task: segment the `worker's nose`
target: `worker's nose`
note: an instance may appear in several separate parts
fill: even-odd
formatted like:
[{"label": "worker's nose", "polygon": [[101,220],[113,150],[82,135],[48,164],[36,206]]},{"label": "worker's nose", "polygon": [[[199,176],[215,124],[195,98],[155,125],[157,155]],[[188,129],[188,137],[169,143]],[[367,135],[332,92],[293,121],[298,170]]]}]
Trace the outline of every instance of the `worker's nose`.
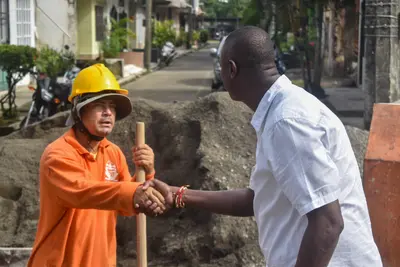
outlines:
[{"label": "worker's nose", "polygon": [[111,112],[113,112],[111,107],[106,106],[105,108],[104,106],[103,113],[105,116],[110,116],[114,113]]}]

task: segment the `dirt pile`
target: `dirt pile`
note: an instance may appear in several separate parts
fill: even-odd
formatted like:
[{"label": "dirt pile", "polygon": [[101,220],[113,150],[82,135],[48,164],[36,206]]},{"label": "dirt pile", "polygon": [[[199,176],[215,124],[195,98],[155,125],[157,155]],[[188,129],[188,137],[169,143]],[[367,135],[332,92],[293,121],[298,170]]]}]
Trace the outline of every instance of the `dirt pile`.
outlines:
[{"label": "dirt pile", "polygon": [[[251,112],[244,105],[231,101],[226,93],[217,93],[190,103],[161,104],[146,100],[133,101],[133,115],[118,124],[109,139],[121,147],[126,156],[132,173],[134,169],[131,159],[130,147],[134,144],[135,121],[144,121],[146,125],[146,141],[154,150],[156,157],[156,168],[159,178],[172,185],[190,184],[191,188],[207,190],[221,190],[248,187],[251,167],[254,163],[254,151],[256,143],[256,136],[250,124]],[[265,266],[258,244],[256,224],[253,218],[238,218],[215,215],[203,211],[193,210],[178,210],[157,218],[148,218],[148,252],[149,266],[198,266],[203,267],[226,266]],[[40,156],[46,146],[68,129],[64,128],[50,128],[62,125],[66,115],[60,115],[57,121],[35,127],[23,135],[18,133],[0,139],[0,173],[2,173],[0,188],[0,215],[2,219],[0,226],[0,247],[20,246],[27,247],[32,245],[35,235],[38,216],[38,171]],[[119,266],[135,266],[135,219],[120,217],[117,225]],[[363,158],[368,132],[348,127],[347,128],[358,158]],[[7,266],[5,262],[21,260],[21,257],[3,254],[0,258],[0,266]]]}]

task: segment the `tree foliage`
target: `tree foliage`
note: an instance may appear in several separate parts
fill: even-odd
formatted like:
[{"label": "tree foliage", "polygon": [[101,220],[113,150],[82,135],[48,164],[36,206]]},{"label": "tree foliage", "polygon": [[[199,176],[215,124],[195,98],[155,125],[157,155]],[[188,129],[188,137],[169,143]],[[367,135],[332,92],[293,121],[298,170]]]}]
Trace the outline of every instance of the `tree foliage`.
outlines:
[{"label": "tree foliage", "polygon": [[106,32],[107,37],[101,44],[101,49],[105,58],[116,58],[123,49],[127,48],[128,44],[128,38],[136,38],[135,33],[131,29],[127,27],[128,22],[130,21],[129,18],[125,18],[118,21],[110,17],[111,25],[111,29]]},{"label": "tree foliage", "polygon": [[55,79],[57,78],[58,74],[62,73],[71,68],[75,61],[75,58],[73,53],[69,51],[59,51],[55,49],[51,48],[46,45],[39,50],[36,62],[37,71],[39,72],[46,73],[50,78]]},{"label": "tree foliage", "polygon": [[[6,73],[6,77],[8,88],[8,92],[5,96],[0,99],[1,110],[4,118],[13,118],[17,116],[17,108],[15,102],[15,91],[17,83],[20,81],[28,74],[32,71],[35,64],[36,53],[36,49],[29,46],[24,46],[5,44],[0,44],[0,69]],[[9,106],[6,108],[5,103]]]},{"label": "tree foliage", "polygon": [[152,43],[155,47],[160,48],[168,41],[173,43],[176,44],[177,36],[176,31],[174,27],[174,22],[171,20],[161,21],[153,20],[153,32],[152,37],[153,35]]},{"label": "tree foliage", "polygon": [[241,18],[243,15],[244,11],[251,2],[251,0],[229,0],[225,1],[217,0],[205,0],[203,1],[205,12],[207,15],[207,17],[219,19],[217,18],[225,18],[229,17],[230,18],[237,17]]}]

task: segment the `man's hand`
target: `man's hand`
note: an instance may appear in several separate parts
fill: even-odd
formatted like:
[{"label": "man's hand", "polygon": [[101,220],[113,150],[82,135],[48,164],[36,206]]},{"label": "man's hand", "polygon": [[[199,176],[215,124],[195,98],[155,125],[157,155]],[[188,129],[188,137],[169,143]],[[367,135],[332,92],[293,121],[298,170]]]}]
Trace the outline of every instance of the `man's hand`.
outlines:
[{"label": "man's hand", "polygon": [[146,181],[143,185],[143,190],[148,190],[152,188],[156,189],[159,193],[161,193],[165,200],[165,205],[167,209],[169,209],[173,207],[174,203],[173,197],[173,193],[170,186],[165,183],[161,181],[156,179]]},{"label": "man's hand", "polygon": [[155,172],[154,165],[154,155],[153,150],[146,144],[144,144],[137,147],[132,147],[133,159],[134,163],[136,166],[140,166],[144,168],[147,176],[148,175],[152,174]]},{"label": "man's hand", "polygon": [[134,208],[140,212],[142,212],[149,216],[156,216],[163,213],[166,209],[165,203],[165,199],[162,194],[155,189],[151,187],[145,189],[143,185],[138,187],[135,193],[133,198],[133,202]]}]

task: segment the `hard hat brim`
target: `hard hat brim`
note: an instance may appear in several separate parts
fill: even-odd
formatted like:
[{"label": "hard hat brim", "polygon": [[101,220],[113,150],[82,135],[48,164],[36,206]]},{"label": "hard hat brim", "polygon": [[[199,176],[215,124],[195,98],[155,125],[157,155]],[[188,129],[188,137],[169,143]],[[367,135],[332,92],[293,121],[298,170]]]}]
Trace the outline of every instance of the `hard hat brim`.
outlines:
[{"label": "hard hat brim", "polygon": [[[130,100],[126,95],[118,93],[108,93],[104,94],[101,94],[97,96],[94,96],[82,102],[77,104],[76,109],[80,117],[80,112],[83,107],[90,103],[103,99],[111,100],[115,103],[116,107],[116,120],[120,120],[125,118],[125,117],[129,116],[132,111],[132,105]],[[73,126],[75,123],[71,113],[68,119],[67,118],[66,126]]]}]

